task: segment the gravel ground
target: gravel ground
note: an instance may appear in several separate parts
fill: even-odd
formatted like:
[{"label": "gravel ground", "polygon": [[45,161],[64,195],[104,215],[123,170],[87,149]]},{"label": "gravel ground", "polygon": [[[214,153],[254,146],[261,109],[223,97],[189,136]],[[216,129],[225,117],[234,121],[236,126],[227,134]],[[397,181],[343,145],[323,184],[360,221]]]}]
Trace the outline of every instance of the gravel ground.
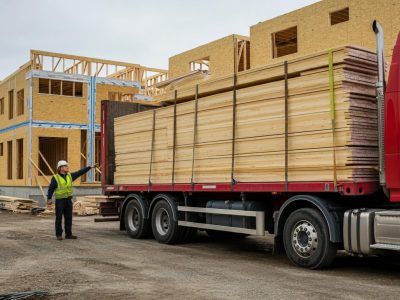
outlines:
[{"label": "gravel ground", "polygon": [[358,299],[398,299],[400,294],[400,262],[391,258],[361,258],[339,255],[331,269],[320,271],[304,270],[291,265],[284,255],[272,256],[272,237],[229,240],[216,242],[199,233],[192,243],[174,246],[162,245],[151,239],[145,240],[134,240],[118,230],[118,222],[104,223],[94,223],[92,217],[74,217],[74,234],[78,234],[80,239],[57,241],[54,236],[54,221],[52,217],[37,217],[26,215],[17,215],[0,211],[0,294],[9,292],[42,290],[49,291],[49,299],[152,299],[156,298],[207,299],[308,299],[335,298]]}]

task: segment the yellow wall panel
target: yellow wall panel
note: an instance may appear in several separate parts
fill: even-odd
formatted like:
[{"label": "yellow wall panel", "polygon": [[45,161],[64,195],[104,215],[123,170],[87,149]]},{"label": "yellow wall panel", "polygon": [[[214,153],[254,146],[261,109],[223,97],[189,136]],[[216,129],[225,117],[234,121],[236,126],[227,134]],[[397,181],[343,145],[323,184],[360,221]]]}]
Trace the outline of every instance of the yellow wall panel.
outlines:
[{"label": "yellow wall panel", "polygon": [[[400,30],[400,22],[398,17],[400,14],[400,5],[398,1],[394,0],[383,0],[379,1],[365,0],[325,0],[295,11],[264,22],[258,23],[250,28],[251,54],[251,67],[253,68],[268,64],[306,55],[326,49],[344,45],[351,44],[365,47],[372,50],[376,48],[375,38],[372,28],[372,22],[376,19],[381,22],[385,33],[386,58],[390,62],[393,48],[397,35]],[[298,52],[293,54],[274,59],[272,49],[272,34],[296,25],[298,29]],[[349,7],[350,13],[350,17],[349,21],[331,26],[330,21],[330,13],[347,7]]]},{"label": "yellow wall panel", "polygon": [[[25,74],[30,68],[26,67],[19,70],[4,80],[0,82],[0,99],[4,98],[4,114],[0,114],[0,129],[28,120],[27,105],[27,101],[29,94],[29,80],[25,80]],[[17,116],[17,92],[22,89],[24,89],[24,114]],[[14,115],[12,119],[9,119],[9,91],[13,90],[13,109]]]},{"label": "yellow wall panel", "polygon": [[234,70],[234,42],[235,38],[243,39],[247,40],[249,38],[236,35],[231,35],[200,46],[169,58],[169,78],[175,78],[186,74],[190,72],[190,62],[207,57],[209,57],[210,68],[210,73],[211,77],[217,77],[232,74]]},{"label": "yellow wall panel", "polygon": [[[0,158],[0,185],[9,186],[24,186],[28,184],[28,140],[27,127],[23,127],[1,134],[0,135],[0,143],[3,143],[3,154]],[[17,179],[17,173],[16,169],[17,163],[17,144],[16,139],[23,139],[23,179]],[[8,159],[7,152],[7,141],[12,141],[13,152],[12,163],[12,179],[8,179],[7,172],[7,163]]]}]

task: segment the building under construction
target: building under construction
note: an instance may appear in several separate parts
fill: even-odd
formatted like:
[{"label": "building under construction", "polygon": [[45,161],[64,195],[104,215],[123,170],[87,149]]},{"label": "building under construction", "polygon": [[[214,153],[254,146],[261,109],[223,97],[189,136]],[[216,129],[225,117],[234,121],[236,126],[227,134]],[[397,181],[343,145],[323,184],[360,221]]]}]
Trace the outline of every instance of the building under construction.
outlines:
[{"label": "building under construction", "polygon": [[[0,185],[3,193],[27,197],[40,196],[40,188],[48,185],[58,160],[65,159],[69,161],[72,171],[84,166],[99,163],[100,153],[99,137],[100,133],[100,101],[107,99],[122,101],[141,101],[151,99],[157,92],[153,82],[166,78],[167,74],[165,70],[144,67],[136,64],[39,51],[32,50],[30,60],[15,72],[0,82],[0,167],[3,171],[0,178]],[[97,193],[101,172],[98,167],[76,182],[82,193]]]}]

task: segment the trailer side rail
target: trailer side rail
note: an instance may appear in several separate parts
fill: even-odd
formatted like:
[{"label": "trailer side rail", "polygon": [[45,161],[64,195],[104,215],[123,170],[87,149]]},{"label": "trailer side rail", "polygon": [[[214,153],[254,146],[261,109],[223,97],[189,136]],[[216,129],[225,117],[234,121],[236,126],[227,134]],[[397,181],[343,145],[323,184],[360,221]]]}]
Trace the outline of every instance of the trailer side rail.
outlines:
[{"label": "trailer side rail", "polygon": [[264,236],[265,234],[265,216],[264,212],[260,211],[248,211],[240,210],[222,209],[210,208],[196,207],[178,206],[178,211],[184,212],[212,214],[223,215],[240,216],[245,217],[254,217],[256,220],[256,229],[252,229],[236,227],[225,226],[212,224],[193,222],[187,221],[178,221],[178,226],[190,227],[202,229],[206,229],[245,234],[251,235]]}]

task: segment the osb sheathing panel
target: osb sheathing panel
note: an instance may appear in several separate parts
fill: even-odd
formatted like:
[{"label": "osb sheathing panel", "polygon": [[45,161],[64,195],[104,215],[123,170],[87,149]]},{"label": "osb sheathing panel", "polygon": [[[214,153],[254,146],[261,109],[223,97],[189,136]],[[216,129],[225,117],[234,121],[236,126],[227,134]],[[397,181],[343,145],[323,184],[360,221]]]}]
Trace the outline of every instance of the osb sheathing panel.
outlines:
[{"label": "osb sheathing panel", "polygon": [[[0,135],[0,143],[3,143],[3,156],[0,156],[0,185],[9,186],[24,186],[28,184],[28,173],[27,169],[28,151],[27,127],[23,127],[15,130],[4,133]],[[17,169],[16,171],[17,161],[17,144],[15,140],[23,138],[23,169],[23,179],[16,179],[17,175]],[[11,180],[7,178],[7,163],[8,159],[7,152],[7,142],[12,140],[13,150],[12,164],[13,166],[12,171],[12,175],[13,175]]]},{"label": "osb sheathing panel", "polygon": [[39,93],[39,78],[33,78],[33,120],[58,122],[79,123],[87,123],[87,108],[88,96],[87,92],[88,88],[86,83],[83,84],[83,97],[63,96],[59,95],[45,94]]},{"label": "osb sheathing panel", "polygon": [[[81,97],[64,96],[58,95],[42,94],[38,92],[38,78],[34,78],[33,114],[33,119],[43,121],[63,122],[74,123],[87,123],[88,119],[87,114],[88,92],[88,84],[84,83],[83,86],[83,96]],[[134,94],[138,92],[137,88],[132,87],[98,84],[96,87],[96,123],[100,123],[101,100],[107,100],[109,92],[118,92],[130,94]]]},{"label": "osb sheathing panel", "polygon": [[[376,18],[382,24],[385,34],[385,45],[386,57],[389,63],[391,60],[391,55],[397,35],[400,30],[400,2],[397,0],[382,0],[378,1],[368,0],[325,0],[279,17],[259,23],[250,28],[251,52],[251,66],[252,68],[297,57],[306,55],[326,49],[349,44],[365,47],[372,50],[376,49],[375,37],[372,27],[372,23]],[[274,59],[272,51],[272,33],[280,31],[294,26],[297,26],[298,32],[298,53]],[[347,7],[350,9],[350,21],[330,26],[330,13]]]},{"label": "osb sheathing panel", "polygon": [[[24,79],[29,68],[28,68],[21,69],[14,73],[14,75],[5,80],[0,83],[0,99],[4,97],[4,113],[2,116],[0,113],[0,129],[11,126],[18,123],[26,121],[28,119],[27,108],[27,101],[29,94],[29,80]],[[22,89],[24,89],[24,114],[17,116],[17,92]],[[13,90],[14,94],[13,99],[14,99],[13,104],[14,118],[10,120],[9,117],[9,91]]]},{"label": "osb sheathing panel", "polygon": [[246,37],[234,35],[228,36],[187,51],[169,58],[169,78],[175,78],[179,76],[184,75],[190,72],[190,62],[207,57],[209,57],[209,68],[211,77],[217,77],[232,74],[234,69],[234,41],[235,37],[242,39],[247,39]]}]

